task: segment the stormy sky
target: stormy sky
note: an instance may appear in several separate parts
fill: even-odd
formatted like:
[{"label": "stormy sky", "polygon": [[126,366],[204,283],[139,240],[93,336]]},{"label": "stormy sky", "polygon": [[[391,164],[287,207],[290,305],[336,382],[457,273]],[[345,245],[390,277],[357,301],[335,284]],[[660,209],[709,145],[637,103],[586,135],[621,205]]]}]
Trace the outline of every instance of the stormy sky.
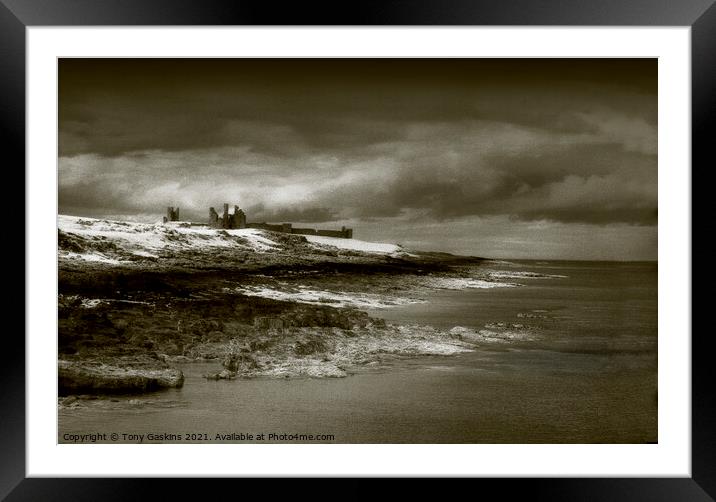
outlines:
[{"label": "stormy sky", "polygon": [[653,59],[59,59],[59,213],[154,222],[160,219],[168,205],[180,206],[182,219],[206,221],[209,206],[240,204],[250,221],[291,222],[324,228],[353,227],[355,238],[400,243],[410,248],[503,258],[527,258],[639,260],[657,258],[657,61]]}]

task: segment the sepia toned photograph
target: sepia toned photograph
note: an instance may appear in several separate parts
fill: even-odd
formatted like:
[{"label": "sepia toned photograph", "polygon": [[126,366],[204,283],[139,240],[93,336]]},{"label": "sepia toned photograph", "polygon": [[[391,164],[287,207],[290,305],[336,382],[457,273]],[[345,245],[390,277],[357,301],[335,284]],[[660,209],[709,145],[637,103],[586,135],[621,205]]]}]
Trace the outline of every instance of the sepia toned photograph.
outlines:
[{"label": "sepia toned photograph", "polygon": [[59,443],[474,444],[576,443],[641,444],[658,442],[658,298],[657,59],[384,58],[92,59],[62,57],[58,60],[58,264],[57,403]]}]

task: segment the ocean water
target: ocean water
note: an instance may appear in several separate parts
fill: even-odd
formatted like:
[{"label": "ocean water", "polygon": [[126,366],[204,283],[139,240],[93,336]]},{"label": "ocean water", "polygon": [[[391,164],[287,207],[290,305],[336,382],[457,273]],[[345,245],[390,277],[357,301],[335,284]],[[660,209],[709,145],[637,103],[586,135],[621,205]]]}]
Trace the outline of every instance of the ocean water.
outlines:
[{"label": "ocean water", "polygon": [[167,442],[242,442],[239,434],[266,435],[266,442],[313,442],[306,439],[292,440],[289,435],[325,435],[314,442],[358,443],[640,443],[657,441],[657,264],[651,263],[567,262],[512,261],[492,263],[480,268],[480,273],[523,286],[476,289],[440,289],[429,293],[426,303],[404,304],[369,312],[392,323],[430,325],[441,328],[478,331],[484,341],[471,352],[444,357],[397,358],[376,366],[363,367],[347,378],[207,381],[200,375],[217,369],[216,363],[192,363],[182,366],[186,376],[185,387],[146,395],[106,398],[84,402],[82,407],[59,410],[58,442],[71,442],[69,434],[116,433],[125,442],[155,442],[148,435],[175,434],[182,439]]}]

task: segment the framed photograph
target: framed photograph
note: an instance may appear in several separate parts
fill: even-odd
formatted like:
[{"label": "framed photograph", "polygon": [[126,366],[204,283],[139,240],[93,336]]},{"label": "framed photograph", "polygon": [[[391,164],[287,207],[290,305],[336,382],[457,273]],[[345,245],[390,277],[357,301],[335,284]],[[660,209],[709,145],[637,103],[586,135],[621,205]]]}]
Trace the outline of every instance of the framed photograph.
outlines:
[{"label": "framed photograph", "polygon": [[124,3],[2,0],[0,11],[6,148],[26,167],[26,338],[5,370],[2,492],[8,499],[128,497],[125,482],[82,478],[239,477],[431,477],[524,478],[506,493],[524,490],[552,500],[572,500],[587,493],[595,500],[711,500],[715,492],[712,371],[704,338],[691,333],[691,171],[711,158],[706,127],[714,121],[716,9],[710,1],[689,1],[677,8],[646,0],[604,4],[519,1],[500,7],[479,2],[368,5],[350,20],[318,3],[274,10],[255,2]]}]

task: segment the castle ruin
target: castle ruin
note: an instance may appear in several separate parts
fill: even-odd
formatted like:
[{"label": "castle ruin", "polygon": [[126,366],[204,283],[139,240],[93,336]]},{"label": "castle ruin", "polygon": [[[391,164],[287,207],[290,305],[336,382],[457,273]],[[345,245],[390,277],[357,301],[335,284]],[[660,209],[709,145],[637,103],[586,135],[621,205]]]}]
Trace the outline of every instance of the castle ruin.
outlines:
[{"label": "castle ruin", "polygon": [[[353,237],[353,230],[344,226],[339,230],[329,230],[309,228],[293,227],[293,223],[286,223],[274,224],[263,222],[247,222],[246,214],[238,205],[234,205],[231,211],[228,203],[223,203],[223,214],[219,214],[214,207],[209,207],[209,217],[208,224],[189,222],[191,226],[208,226],[212,228],[223,229],[234,229],[253,228],[291,234],[323,236],[330,237],[345,238],[349,239]],[[164,218],[164,222],[173,221],[179,221],[179,208],[167,207],[167,214]]]},{"label": "castle ruin", "polygon": [[233,212],[229,212],[229,203],[223,203],[223,213],[220,217],[213,206],[209,210],[209,226],[213,228],[230,229],[239,229],[247,227],[246,218],[244,211],[240,209],[238,205],[234,205]]}]

